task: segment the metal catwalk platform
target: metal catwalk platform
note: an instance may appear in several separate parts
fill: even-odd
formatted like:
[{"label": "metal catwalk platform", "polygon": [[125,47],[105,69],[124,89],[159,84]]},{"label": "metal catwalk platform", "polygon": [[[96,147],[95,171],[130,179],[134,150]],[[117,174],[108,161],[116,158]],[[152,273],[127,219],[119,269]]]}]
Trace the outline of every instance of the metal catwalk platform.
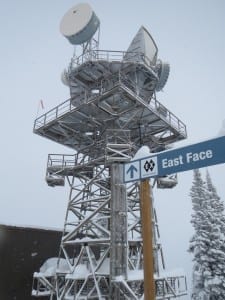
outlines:
[{"label": "metal catwalk platform", "polygon": [[[143,145],[147,145],[153,150],[161,145],[169,144],[182,139],[186,138],[186,126],[171,112],[157,100],[154,91],[157,81],[157,76],[147,63],[144,58],[142,64],[139,59],[135,64],[135,61],[129,62],[124,59],[124,52],[116,52],[116,57],[114,52],[104,51],[94,51],[90,53],[87,61],[80,65],[80,60],[73,61],[69,69],[69,78],[72,88],[72,98],[55,107],[45,114],[36,119],[34,126],[34,132],[40,135],[72,148],[84,154],[94,157],[105,155],[106,144],[114,143],[121,144],[129,144],[131,154],[136,152]],[[139,81],[143,83],[141,87]]]}]

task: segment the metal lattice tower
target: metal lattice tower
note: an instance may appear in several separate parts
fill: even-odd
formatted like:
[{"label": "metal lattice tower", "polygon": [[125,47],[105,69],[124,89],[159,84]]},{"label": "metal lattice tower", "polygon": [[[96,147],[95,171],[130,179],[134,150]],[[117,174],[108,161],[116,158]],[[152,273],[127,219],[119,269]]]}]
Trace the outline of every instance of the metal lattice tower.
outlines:
[{"label": "metal lattice tower", "polygon": [[[118,51],[103,51],[92,45],[98,45],[98,39],[91,38],[83,47],[81,55],[73,57],[68,69],[64,73],[64,81],[70,89],[71,98],[51,110],[35,120],[34,129],[35,133],[76,150],[74,155],[49,154],[47,167],[46,180],[49,186],[63,186],[66,178],[70,188],[69,199],[57,265],[52,272],[39,272],[34,274],[34,283],[32,295],[36,297],[47,296],[51,299],[63,300],[82,299],[144,299],[143,280],[143,243],[141,229],[140,200],[140,183],[123,184],[123,163],[129,161],[142,145],[147,145],[153,151],[163,149],[169,144],[186,138],[186,126],[171,112],[156,99],[156,91],[162,88],[168,77],[168,66],[157,59],[157,48],[150,34],[142,27],[126,52]],[[158,227],[156,215],[153,207],[153,238],[156,298],[161,299],[178,298],[186,293],[186,281],[184,274],[165,274],[162,252],[158,237]],[[165,177],[162,181],[158,180],[159,187],[171,187],[171,181],[167,186]],[[154,51],[144,51],[144,47],[150,43]]]}]

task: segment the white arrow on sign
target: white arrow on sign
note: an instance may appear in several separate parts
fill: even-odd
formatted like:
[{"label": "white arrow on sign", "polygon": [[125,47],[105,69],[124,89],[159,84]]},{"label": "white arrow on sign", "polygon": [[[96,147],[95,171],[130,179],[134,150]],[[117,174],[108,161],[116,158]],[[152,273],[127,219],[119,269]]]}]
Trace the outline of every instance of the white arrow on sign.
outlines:
[{"label": "white arrow on sign", "polygon": [[139,161],[135,161],[133,162],[127,163],[124,167],[124,181],[126,182],[138,180],[140,179],[140,166]]}]

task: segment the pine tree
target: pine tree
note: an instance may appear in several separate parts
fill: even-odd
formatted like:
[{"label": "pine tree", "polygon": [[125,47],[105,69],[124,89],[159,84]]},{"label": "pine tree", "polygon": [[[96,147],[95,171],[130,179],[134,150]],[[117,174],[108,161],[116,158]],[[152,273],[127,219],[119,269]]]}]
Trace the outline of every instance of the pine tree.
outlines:
[{"label": "pine tree", "polygon": [[192,201],[193,212],[191,222],[194,228],[195,232],[193,236],[190,241],[189,251],[194,254],[193,281],[193,299],[201,299],[200,295],[204,290],[204,276],[206,252],[208,247],[207,242],[208,242],[207,237],[207,233],[205,229],[207,228],[207,220],[205,217],[206,208],[205,207],[206,203],[205,202],[205,187],[199,170],[194,170],[194,176],[193,183],[190,194]]},{"label": "pine tree", "polygon": [[193,183],[190,194],[192,200],[193,212],[191,222],[194,228],[195,232],[190,241],[189,251],[193,254],[194,267],[193,268],[193,294],[192,299],[199,300],[220,300],[225,299],[225,278],[224,274],[225,266],[225,246],[224,248],[225,239],[224,234],[225,230],[224,206],[217,193],[215,188],[212,183],[209,173],[207,171],[206,182],[203,182],[200,171],[198,170],[194,170],[194,176]]},{"label": "pine tree", "polygon": [[209,216],[211,227],[209,233],[209,237],[211,242],[211,246],[209,249],[208,255],[210,258],[209,268],[207,276],[205,278],[205,287],[207,292],[210,296],[210,299],[225,299],[225,234],[224,236],[225,230],[224,205],[217,193],[215,186],[212,183],[212,181],[208,171],[207,170],[206,179],[206,198],[209,204]]}]

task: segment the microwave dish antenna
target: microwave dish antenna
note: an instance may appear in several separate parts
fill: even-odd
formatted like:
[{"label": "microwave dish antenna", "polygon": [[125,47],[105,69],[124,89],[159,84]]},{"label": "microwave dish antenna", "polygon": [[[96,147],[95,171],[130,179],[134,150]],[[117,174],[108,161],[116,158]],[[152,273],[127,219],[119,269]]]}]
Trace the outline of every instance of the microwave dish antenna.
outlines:
[{"label": "microwave dish antenna", "polygon": [[155,89],[156,89],[157,92],[162,90],[166,84],[169,76],[170,71],[170,67],[169,63],[165,62],[163,62],[160,60],[159,60],[157,65],[158,69],[158,76],[159,78]]},{"label": "microwave dish antenna", "polygon": [[66,37],[72,45],[79,45],[89,41],[93,37],[100,25],[100,21],[93,10],[89,4],[85,3],[81,3],[69,9],[63,17],[60,24],[60,31],[64,37]]}]

